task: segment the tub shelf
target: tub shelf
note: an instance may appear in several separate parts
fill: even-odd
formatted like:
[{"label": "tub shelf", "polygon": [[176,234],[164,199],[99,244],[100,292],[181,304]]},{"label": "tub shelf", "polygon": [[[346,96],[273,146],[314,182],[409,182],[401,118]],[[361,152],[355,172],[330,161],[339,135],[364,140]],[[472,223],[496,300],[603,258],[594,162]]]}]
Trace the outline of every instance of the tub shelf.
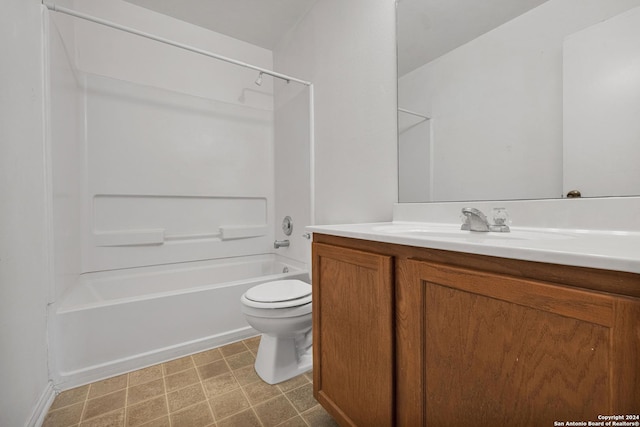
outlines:
[{"label": "tub shelf", "polygon": [[218,233],[173,234],[167,234],[164,229],[119,230],[117,231],[94,232],[94,241],[96,246],[103,247],[130,246],[155,245],[162,245],[166,241],[173,241],[203,239],[209,239],[232,240],[265,236],[268,234],[268,225],[259,225],[221,226]]}]

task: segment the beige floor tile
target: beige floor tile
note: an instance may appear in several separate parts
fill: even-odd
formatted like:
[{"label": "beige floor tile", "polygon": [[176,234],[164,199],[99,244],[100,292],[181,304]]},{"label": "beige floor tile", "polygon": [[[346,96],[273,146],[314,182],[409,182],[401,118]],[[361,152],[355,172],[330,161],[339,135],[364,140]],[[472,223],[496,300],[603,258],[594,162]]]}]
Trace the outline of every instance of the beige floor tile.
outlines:
[{"label": "beige floor tile", "polygon": [[170,427],[170,421],[168,416],[163,416],[165,417],[158,418],[147,423],[145,423],[139,426],[140,427]]},{"label": "beige floor tile", "polygon": [[123,389],[118,391],[95,398],[87,400],[82,420],[83,421],[120,409],[125,407],[125,401],[127,390]]},{"label": "beige floor tile", "polygon": [[164,375],[170,375],[195,367],[194,363],[190,355],[182,358],[176,359],[162,364],[164,371]]},{"label": "beige floor tile", "polygon": [[204,380],[210,378],[229,372],[229,368],[227,364],[224,360],[220,360],[204,365],[198,367],[198,373],[201,379]]},{"label": "beige floor tile", "polygon": [[127,408],[126,422],[125,426],[129,427],[138,426],[166,415],[168,415],[166,400],[164,395],[131,406]]},{"label": "beige floor tile", "polygon": [[43,423],[43,427],[64,427],[73,425],[77,425],[80,421],[84,405],[84,401],[76,404],[68,406],[52,411],[48,412]]},{"label": "beige floor tile", "polygon": [[233,374],[234,373],[228,372],[221,375],[216,376],[202,381],[207,397],[212,397],[218,395],[224,394],[229,392],[240,387],[240,385]]},{"label": "beige floor tile", "polygon": [[210,404],[216,420],[220,420],[250,408],[250,405],[241,389],[237,389],[225,394],[217,395],[210,399]]},{"label": "beige floor tile", "polygon": [[79,387],[65,391],[56,396],[50,410],[54,410],[77,403],[82,402],[86,399],[89,389],[89,385]]},{"label": "beige floor tile", "polygon": [[310,427],[338,427],[338,425],[328,413],[319,405],[310,410],[302,414],[303,419],[305,420]]},{"label": "beige floor tile", "polygon": [[241,341],[238,342],[226,345],[222,347],[220,347],[220,349],[224,357],[228,357],[238,353],[240,353],[248,350],[248,347]]},{"label": "beige floor tile", "polygon": [[247,366],[233,371],[233,374],[237,380],[240,385],[247,385],[256,382],[261,381],[260,377],[259,377],[255,371],[255,368],[252,364],[251,366]]},{"label": "beige floor tile", "polygon": [[291,402],[298,412],[304,412],[312,408],[318,404],[318,403],[313,396],[313,387],[311,383],[309,383],[303,386],[292,390],[285,393],[286,396]]},{"label": "beige floor tile", "polygon": [[306,422],[299,416],[295,416],[295,417],[283,422],[279,424],[277,424],[277,427],[308,427]]},{"label": "beige floor tile", "polygon": [[255,353],[261,337],[255,337],[220,348],[206,351],[66,391],[57,396],[44,421],[43,427],[227,427],[231,426],[246,427],[256,426],[269,427],[332,427],[338,425],[312,396],[312,371],[276,385],[270,385],[261,380],[254,370]]},{"label": "beige floor tile", "polygon": [[210,350],[198,353],[192,355],[195,365],[198,366],[210,363],[218,360],[222,360],[223,356],[219,348],[215,348]]},{"label": "beige floor tile", "polygon": [[155,365],[146,368],[129,373],[129,387],[134,386],[146,383],[163,377],[163,370],[162,365]]},{"label": "beige floor tile", "polygon": [[102,415],[98,417],[82,422],[79,427],[120,427],[124,426],[125,414],[125,410],[123,407],[122,409]]},{"label": "beige floor tile", "polygon": [[256,354],[258,350],[260,341],[261,340],[261,336],[255,336],[257,337],[250,338],[243,341],[245,345],[249,348],[249,350]]},{"label": "beige floor tile", "polygon": [[93,383],[90,386],[88,397],[90,399],[108,394],[113,392],[119,390],[126,388],[128,383],[128,375],[124,374]]},{"label": "beige floor tile", "polygon": [[130,386],[128,390],[127,401],[127,405],[133,405],[142,401],[164,394],[165,392],[164,380],[161,378],[155,380],[131,387]]},{"label": "beige floor tile", "polygon": [[233,370],[238,369],[247,366],[253,366],[255,363],[255,355],[248,350],[225,358],[229,366]]},{"label": "beige floor tile", "polygon": [[191,385],[200,381],[200,380],[196,371],[194,368],[184,371],[165,377],[165,384],[167,392],[168,392]]},{"label": "beige floor tile", "polygon": [[265,401],[273,398],[282,394],[278,387],[275,385],[270,385],[266,383],[262,382],[257,382],[244,386],[243,388],[245,392],[248,397],[251,404],[255,405]]},{"label": "beige floor tile", "polygon": [[240,413],[219,421],[217,424],[218,427],[261,427],[260,422],[251,408]]},{"label": "beige floor tile", "polygon": [[264,427],[273,427],[285,420],[289,419],[297,415],[297,411],[290,403],[285,396],[280,396],[255,406],[254,405],[254,410]]},{"label": "beige floor tile", "polygon": [[172,413],[206,400],[205,394],[200,383],[197,383],[190,386],[171,392],[167,394],[167,399],[169,407],[169,412]]},{"label": "beige floor tile", "polygon": [[307,372],[304,374],[310,382],[313,382],[313,372],[312,370],[308,372]]},{"label": "beige floor tile", "polygon": [[208,402],[202,402],[170,415],[171,423],[172,427],[202,427],[209,426],[214,423],[214,421]]},{"label": "beige floor tile", "polygon": [[300,375],[284,382],[277,384],[281,391],[286,392],[302,386],[311,383],[305,375]]}]

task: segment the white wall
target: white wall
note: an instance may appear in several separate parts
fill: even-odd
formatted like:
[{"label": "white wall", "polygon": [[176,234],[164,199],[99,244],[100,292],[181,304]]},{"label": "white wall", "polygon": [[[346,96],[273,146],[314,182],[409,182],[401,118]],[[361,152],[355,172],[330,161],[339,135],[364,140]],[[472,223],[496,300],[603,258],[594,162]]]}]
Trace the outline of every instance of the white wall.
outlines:
[{"label": "white wall", "polygon": [[[291,246],[279,248],[276,252],[284,256],[306,263],[310,258],[310,247],[309,240],[303,237],[305,226],[311,223],[311,195],[310,188],[311,184],[310,165],[310,91],[309,87],[295,83],[277,82],[275,86],[275,134],[274,143],[275,193],[275,211],[274,222],[275,238],[279,240],[288,239]],[[285,216],[291,216],[293,223],[293,230],[291,236],[286,236],[282,230],[282,221]]]},{"label": "white wall", "polygon": [[43,397],[47,389],[47,352],[46,315],[49,286],[48,247],[43,134],[41,36],[40,1],[10,0],[4,2],[0,20],[0,170],[0,382],[3,386],[0,391],[0,426],[17,426],[34,424],[37,418],[36,409],[43,409]]},{"label": "white wall", "polygon": [[399,99],[402,107],[422,112],[431,117],[433,154],[433,201],[561,197],[562,191],[562,43],[565,36],[616,14],[638,4],[638,0],[550,0],[542,5],[457,49],[404,76],[399,83]]},{"label": "white wall", "polygon": [[393,0],[356,0],[347,2],[340,0],[323,0],[317,2],[300,23],[274,51],[276,68],[281,71],[315,83],[315,223],[321,224],[391,220],[392,206],[397,199],[396,95],[395,32],[395,5]]}]

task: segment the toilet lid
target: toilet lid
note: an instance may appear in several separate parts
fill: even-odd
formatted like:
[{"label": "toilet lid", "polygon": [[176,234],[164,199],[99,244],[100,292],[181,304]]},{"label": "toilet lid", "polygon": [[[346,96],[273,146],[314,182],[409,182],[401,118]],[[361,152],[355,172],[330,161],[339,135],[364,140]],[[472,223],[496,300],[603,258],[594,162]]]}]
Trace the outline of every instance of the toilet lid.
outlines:
[{"label": "toilet lid", "polygon": [[245,297],[251,301],[267,303],[272,302],[280,302],[300,299],[311,295],[312,290],[311,285],[299,280],[280,280],[261,284],[251,288],[245,293]]}]

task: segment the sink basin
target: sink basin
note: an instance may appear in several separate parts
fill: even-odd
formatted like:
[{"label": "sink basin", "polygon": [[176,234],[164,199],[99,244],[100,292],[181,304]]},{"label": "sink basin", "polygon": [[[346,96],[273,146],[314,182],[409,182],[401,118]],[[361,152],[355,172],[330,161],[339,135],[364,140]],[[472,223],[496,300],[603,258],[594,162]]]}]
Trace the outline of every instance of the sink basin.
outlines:
[{"label": "sink basin", "polygon": [[541,231],[528,229],[528,230],[512,229],[511,232],[477,232],[464,230],[460,230],[460,226],[452,224],[425,224],[415,223],[413,224],[390,224],[374,227],[373,231],[386,234],[395,234],[404,236],[431,239],[478,241],[494,240],[499,241],[526,240],[530,241],[535,240],[556,240],[572,238],[574,236],[558,232]]}]

